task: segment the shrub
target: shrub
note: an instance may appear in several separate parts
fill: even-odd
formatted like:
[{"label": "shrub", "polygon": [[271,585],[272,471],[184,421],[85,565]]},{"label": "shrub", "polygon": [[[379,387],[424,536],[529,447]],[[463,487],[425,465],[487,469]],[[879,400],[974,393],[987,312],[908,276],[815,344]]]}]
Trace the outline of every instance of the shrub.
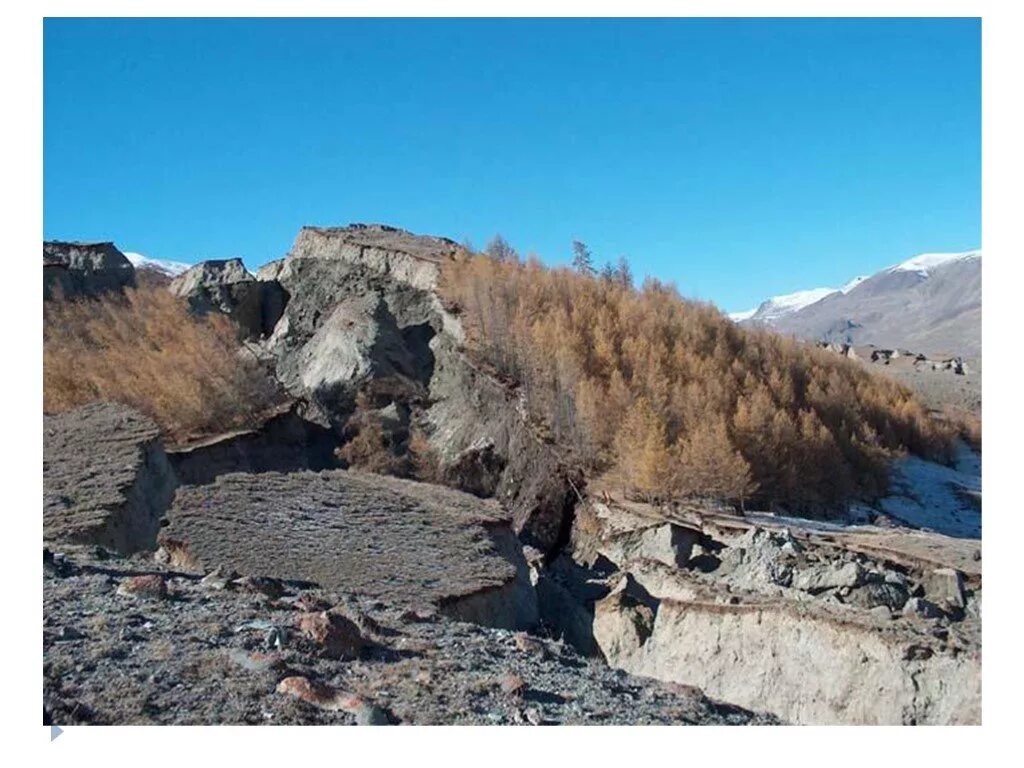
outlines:
[{"label": "shrub", "polygon": [[386,429],[381,415],[373,408],[370,396],[365,392],[359,392],[356,397],[356,408],[346,425],[347,442],[337,450],[337,456],[349,466],[356,467],[368,472],[406,477],[410,474],[410,458],[401,452],[401,445],[396,442],[397,435],[392,431]]},{"label": "shrub", "polygon": [[173,443],[252,425],[284,399],[273,381],[250,351],[240,346],[234,324],[224,315],[211,314],[200,320],[189,313],[185,303],[160,287],[145,286],[97,299],[55,300],[44,304],[44,411],[57,412],[98,400],[118,401],[134,407],[152,417]]},{"label": "shrub", "polygon": [[887,489],[889,456],[906,450],[937,461],[950,459],[954,429],[931,418],[905,386],[870,373],[857,363],[770,332],[739,328],[711,305],[684,300],[673,287],[648,279],[638,291],[629,280],[600,279],[568,269],[546,269],[533,257],[522,263],[477,255],[446,263],[440,285],[446,304],[462,314],[470,353],[483,365],[522,386],[529,409],[554,440],[593,474],[605,472],[635,495],[645,497],[707,496],[742,501],[746,496],[762,502],[839,503],[853,496],[876,496]]}]

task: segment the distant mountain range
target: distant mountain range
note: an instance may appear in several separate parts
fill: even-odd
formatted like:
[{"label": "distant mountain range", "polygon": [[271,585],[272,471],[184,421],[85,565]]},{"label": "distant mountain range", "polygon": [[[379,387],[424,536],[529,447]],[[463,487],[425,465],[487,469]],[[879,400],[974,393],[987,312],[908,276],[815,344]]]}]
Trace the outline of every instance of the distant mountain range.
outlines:
[{"label": "distant mountain range", "polygon": [[124,255],[132,264],[137,269],[150,269],[171,277],[176,276],[189,269],[192,265],[186,263],[168,260],[152,259],[138,253],[130,252],[125,252]]},{"label": "distant mountain range", "polygon": [[952,354],[974,357],[981,355],[981,250],[967,252],[922,254],[869,276],[855,278],[840,288],[816,288],[770,298],[751,311],[729,314],[733,320],[746,326],[766,326],[783,333],[809,339],[856,344],[874,344],[881,347],[898,347],[931,354]]}]

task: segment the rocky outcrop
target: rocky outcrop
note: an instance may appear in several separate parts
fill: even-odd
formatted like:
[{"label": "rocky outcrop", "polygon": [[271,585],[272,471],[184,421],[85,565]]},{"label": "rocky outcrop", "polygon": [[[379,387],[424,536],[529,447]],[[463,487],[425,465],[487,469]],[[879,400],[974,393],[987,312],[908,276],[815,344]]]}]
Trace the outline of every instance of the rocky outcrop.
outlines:
[{"label": "rocky outcrop", "polygon": [[94,297],[135,285],[135,270],[125,255],[110,242],[85,243],[80,242],[46,241],[43,245],[43,300],[59,297],[69,299],[85,297]]},{"label": "rocky outcrop", "polygon": [[173,495],[177,480],[164,452],[157,426],[148,418],[125,406],[98,402],[61,414],[44,416],[44,502],[43,506],[44,536],[48,541],[98,544],[123,553],[154,549],[161,519]]},{"label": "rocky outcrop", "polygon": [[180,488],[160,538],[166,560],[182,568],[208,572],[216,567],[290,580],[312,582],[331,589],[341,589],[412,610],[432,607],[457,617],[487,625],[517,628],[531,627],[537,620],[536,599],[506,513],[496,503],[441,487],[349,471],[337,471],[224,475],[207,485]]},{"label": "rocky outcrop", "polygon": [[391,226],[376,224],[352,224],[346,227],[303,227],[289,255],[288,261],[304,259],[323,259],[357,265],[419,290],[431,291],[436,287],[441,265],[444,259],[453,257],[463,251],[462,247],[449,238],[417,235]]},{"label": "rocky outcrop", "polygon": [[513,512],[514,527],[523,540],[548,551],[564,540],[582,481],[531,429],[519,395],[474,366],[462,349],[463,333],[459,319],[445,308],[435,290],[444,261],[458,257],[462,249],[449,239],[417,235],[381,225],[354,225],[343,228],[303,228],[286,258],[260,269],[260,279],[278,281],[290,297],[284,313],[264,347],[276,358],[277,377],[294,396],[308,402],[308,417],[344,436],[359,393],[366,393],[377,411],[393,410],[404,417],[396,421],[396,444],[404,444],[411,423],[420,425],[441,462],[438,474],[446,484],[482,496],[495,496]]},{"label": "rocky outcrop", "polygon": [[[767,598],[708,588],[674,573],[674,595],[656,601],[653,609],[635,600],[625,603],[615,593],[596,605],[595,636],[612,664],[632,673],[697,686],[713,697],[748,706],[755,703],[790,722],[821,724],[963,724],[980,722],[980,654],[972,640],[947,632],[939,639],[924,622],[894,620],[809,602]],[[691,595],[680,595],[689,587]]]},{"label": "rocky outcrop", "polygon": [[295,396],[306,398],[321,411],[325,423],[342,423],[351,409],[354,394],[373,380],[394,380],[404,384],[406,392],[425,394],[433,373],[440,333],[457,341],[461,334],[456,319],[446,312],[433,292],[442,260],[451,256],[457,246],[444,239],[418,236],[388,227],[355,225],[343,229],[302,228],[287,258],[260,269],[260,280],[273,280],[282,285],[291,298],[266,347],[276,356],[278,377]]},{"label": "rocky outcrop", "polygon": [[698,687],[711,696],[745,706],[755,706],[794,723],[975,723],[980,721],[980,563],[963,541],[929,533],[756,516],[752,519],[715,511],[663,511],[642,504],[590,503],[577,514],[570,542],[571,558],[563,556],[535,575],[543,618],[557,635],[631,673]]},{"label": "rocky outcrop", "polygon": [[241,260],[237,259],[204,261],[189,268],[174,278],[168,286],[172,293],[187,300],[192,311],[200,315],[213,311],[229,315],[234,320],[245,338],[256,339],[267,336],[272,332],[282,314],[288,298],[286,293],[277,281],[269,280],[263,281],[257,280],[246,270]]}]

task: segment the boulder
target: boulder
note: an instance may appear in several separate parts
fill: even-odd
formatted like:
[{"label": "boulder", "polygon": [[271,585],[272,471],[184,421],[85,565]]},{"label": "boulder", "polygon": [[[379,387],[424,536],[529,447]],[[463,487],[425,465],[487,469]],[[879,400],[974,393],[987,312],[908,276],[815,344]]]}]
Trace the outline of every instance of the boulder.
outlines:
[{"label": "boulder", "polygon": [[158,428],[154,422],[131,408],[114,403],[95,403],[60,414],[44,416],[44,447],[43,468],[44,502],[43,514],[44,534],[47,540],[101,545],[125,554],[155,548],[161,519],[173,497],[177,480],[164,452]]},{"label": "boulder", "polygon": [[939,568],[933,570],[923,579],[926,597],[931,601],[954,610],[963,610],[966,605],[963,574],[959,571],[952,568]]},{"label": "boulder", "polygon": [[938,619],[943,617],[943,612],[939,606],[932,602],[926,599],[918,597],[912,597],[906,601],[902,611],[904,616],[913,617],[920,617],[926,619]]},{"label": "boulder", "polygon": [[740,537],[730,542],[730,546],[721,555],[721,563],[716,572],[722,575],[728,575],[733,582],[749,588],[757,588],[767,585],[790,586],[793,581],[794,567],[792,556],[795,546],[789,537],[780,532],[769,531],[761,528],[752,528]]},{"label": "boulder", "polygon": [[124,579],[118,587],[116,593],[121,596],[147,600],[162,600],[167,598],[168,594],[165,580],[161,574],[144,574]]},{"label": "boulder", "polygon": [[254,339],[265,337],[270,335],[281,317],[288,297],[279,283],[272,280],[260,281],[247,271],[240,259],[209,260],[194,265],[173,279],[168,288],[173,294],[187,300],[192,311],[200,315],[214,311],[230,315],[238,326],[244,337]]},{"label": "boulder", "polygon": [[595,604],[593,631],[595,641],[602,654],[609,660],[627,657],[640,651],[653,632],[658,603],[632,575],[627,572],[609,594]]},{"label": "boulder", "polygon": [[389,605],[413,610],[433,607],[452,617],[491,626],[526,630],[537,621],[537,604],[525,562],[506,513],[497,503],[441,487],[344,470],[335,471],[220,475],[212,484],[179,488],[160,539],[168,560],[177,567],[206,572],[216,567],[288,580],[315,583],[330,589],[366,596]]},{"label": "boulder", "polygon": [[670,566],[684,567],[689,560],[694,547],[699,542],[700,532],[690,528],[670,523],[647,527],[633,531],[628,531],[612,535],[599,545],[599,552],[620,566],[634,559],[646,559],[658,561]]},{"label": "boulder", "polygon": [[358,626],[347,617],[338,612],[301,613],[296,620],[296,627],[302,636],[313,642],[327,658],[346,660],[358,658],[363,649],[372,644],[362,634]]},{"label": "boulder", "polygon": [[794,588],[810,592],[818,592],[830,589],[847,588],[853,588],[859,586],[864,582],[865,574],[864,568],[858,562],[850,561],[843,563],[825,563],[818,566],[802,569],[794,575],[792,582]]},{"label": "boulder", "polygon": [[135,270],[131,263],[112,242],[78,242],[46,241],[43,245],[43,299],[47,300],[59,297],[67,299],[98,296],[110,292],[115,292],[135,285]]}]

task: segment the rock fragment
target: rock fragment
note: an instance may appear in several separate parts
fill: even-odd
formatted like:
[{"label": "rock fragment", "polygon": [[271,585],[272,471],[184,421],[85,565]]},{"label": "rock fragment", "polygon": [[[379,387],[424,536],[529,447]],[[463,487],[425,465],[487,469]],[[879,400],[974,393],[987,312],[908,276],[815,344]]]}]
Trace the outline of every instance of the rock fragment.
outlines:
[{"label": "rock fragment", "polygon": [[498,684],[500,689],[505,695],[516,697],[522,696],[527,687],[526,683],[521,676],[513,673],[508,673],[499,677]]},{"label": "rock fragment", "polygon": [[341,711],[354,715],[357,725],[390,725],[392,721],[390,716],[384,709],[373,704],[362,697],[301,676],[292,676],[281,680],[277,687],[277,692],[286,695],[290,695],[316,707],[329,711]]},{"label": "rock fragment", "polygon": [[916,616],[928,619],[936,619],[941,618],[944,614],[940,607],[934,603],[924,598],[916,597],[911,597],[906,603],[903,608],[903,615],[908,616]]},{"label": "rock fragment", "polygon": [[954,610],[963,610],[966,605],[963,576],[960,571],[950,568],[940,568],[934,570],[926,577],[924,586],[926,595],[929,600],[940,605],[944,604]]},{"label": "rock fragment", "polygon": [[162,600],[168,597],[167,587],[163,576],[156,574],[149,574],[125,578],[117,588],[117,594],[123,596],[149,600]]},{"label": "rock fragment", "polygon": [[829,589],[850,588],[856,587],[863,583],[865,575],[864,569],[858,562],[850,561],[840,565],[832,564],[824,564],[817,567],[800,570],[793,577],[792,586],[797,589],[810,592],[817,592]]},{"label": "rock fragment", "polygon": [[347,617],[334,613],[325,611],[318,613],[305,613],[296,618],[296,627],[303,636],[315,643],[326,657],[341,660],[357,659],[363,649],[370,644],[363,636],[358,626]]}]

